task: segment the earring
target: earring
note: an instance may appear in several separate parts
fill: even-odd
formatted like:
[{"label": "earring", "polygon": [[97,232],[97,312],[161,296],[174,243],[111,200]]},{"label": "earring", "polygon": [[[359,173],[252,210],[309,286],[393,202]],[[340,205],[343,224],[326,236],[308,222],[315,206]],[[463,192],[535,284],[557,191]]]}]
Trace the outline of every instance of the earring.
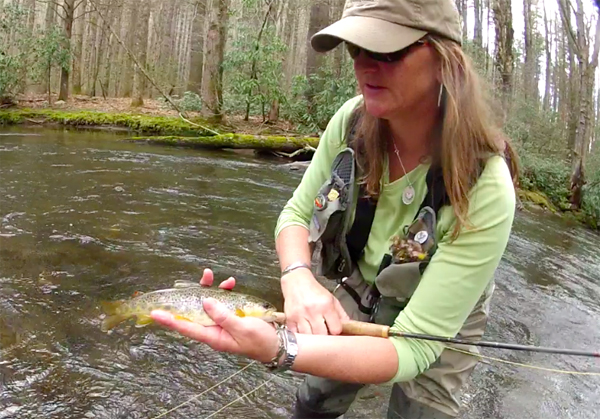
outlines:
[{"label": "earring", "polygon": [[443,94],[444,86],[443,84],[440,84],[440,89],[438,99],[438,108],[441,107],[442,98]]}]

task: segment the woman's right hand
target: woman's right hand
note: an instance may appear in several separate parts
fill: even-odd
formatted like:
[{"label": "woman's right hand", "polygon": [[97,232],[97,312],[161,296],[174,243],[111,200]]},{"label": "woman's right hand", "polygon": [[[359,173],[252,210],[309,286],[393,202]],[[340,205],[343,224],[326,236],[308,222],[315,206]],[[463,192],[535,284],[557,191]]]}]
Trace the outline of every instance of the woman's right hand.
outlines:
[{"label": "woman's right hand", "polygon": [[283,295],[285,299],[284,306],[284,311],[286,315],[286,325],[292,331],[305,334],[326,335],[339,335],[342,331],[342,323],[350,319],[337,298],[317,281],[309,269],[298,269],[287,274],[281,279]]}]

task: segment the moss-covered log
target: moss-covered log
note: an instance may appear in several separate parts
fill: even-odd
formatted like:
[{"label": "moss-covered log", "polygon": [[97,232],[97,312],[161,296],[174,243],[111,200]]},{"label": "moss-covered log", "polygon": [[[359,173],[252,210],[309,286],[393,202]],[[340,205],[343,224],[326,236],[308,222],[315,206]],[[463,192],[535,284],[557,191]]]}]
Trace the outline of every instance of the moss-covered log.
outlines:
[{"label": "moss-covered log", "polygon": [[262,151],[267,151],[289,153],[304,149],[311,153],[318,145],[319,139],[312,137],[268,136],[258,136],[243,134],[230,133],[211,136],[189,137],[173,136],[151,137],[135,137],[127,139],[129,141],[194,148],[211,149],[250,149]]},{"label": "moss-covered log", "polygon": [[[57,124],[66,126],[81,127],[118,127],[141,134],[176,135],[205,136],[213,135],[210,124],[202,120],[193,120],[191,124],[177,117],[163,116],[151,116],[138,114],[97,112],[93,111],[65,111],[50,109],[7,109],[0,111],[0,125],[25,124]],[[201,125],[209,129],[198,126]]]}]

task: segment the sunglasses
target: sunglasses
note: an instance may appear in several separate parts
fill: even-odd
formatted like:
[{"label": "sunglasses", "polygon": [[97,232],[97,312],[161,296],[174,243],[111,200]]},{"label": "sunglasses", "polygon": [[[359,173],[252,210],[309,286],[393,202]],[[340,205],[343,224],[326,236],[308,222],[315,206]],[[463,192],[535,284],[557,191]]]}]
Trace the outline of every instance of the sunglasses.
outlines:
[{"label": "sunglasses", "polygon": [[378,53],[367,50],[360,47],[356,45],[346,42],[346,47],[348,51],[351,58],[356,59],[362,51],[370,58],[376,61],[388,63],[392,63],[401,60],[404,56],[408,54],[409,50],[416,45],[425,44],[427,41],[420,40],[398,51],[390,53]]}]

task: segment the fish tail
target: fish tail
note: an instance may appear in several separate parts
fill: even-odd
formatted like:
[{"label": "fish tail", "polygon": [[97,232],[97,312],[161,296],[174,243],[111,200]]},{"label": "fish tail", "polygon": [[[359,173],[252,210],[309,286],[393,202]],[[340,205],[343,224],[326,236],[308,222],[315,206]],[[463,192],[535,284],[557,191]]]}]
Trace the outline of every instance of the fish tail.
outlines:
[{"label": "fish tail", "polygon": [[101,329],[104,333],[113,328],[123,321],[127,319],[129,316],[119,312],[119,308],[123,305],[123,300],[111,302],[107,301],[101,301],[101,305],[103,309],[107,316],[102,322]]}]

